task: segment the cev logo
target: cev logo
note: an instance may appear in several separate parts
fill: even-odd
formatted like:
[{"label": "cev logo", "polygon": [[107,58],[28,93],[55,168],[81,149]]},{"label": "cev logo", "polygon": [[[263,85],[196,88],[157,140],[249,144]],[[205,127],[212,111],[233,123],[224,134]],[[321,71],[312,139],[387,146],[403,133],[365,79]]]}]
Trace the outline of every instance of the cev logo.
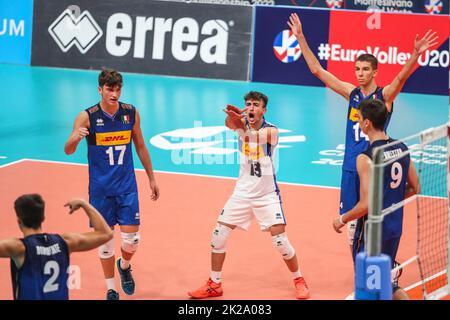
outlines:
[{"label": "cev logo", "polygon": [[278,34],[274,40],[273,45],[273,49],[274,53],[278,60],[284,63],[288,63],[295,62],[301,56],[301,52],[300,47],[297,40],[295,36],[291,30],[283,30]]},{"label": "cev logo", "polygon": [[424,5],[425,7],[426,12],[427,12],[430,14],[438,14],[442,11],[443,7],[443,3],[442,0],[426,0]]}]

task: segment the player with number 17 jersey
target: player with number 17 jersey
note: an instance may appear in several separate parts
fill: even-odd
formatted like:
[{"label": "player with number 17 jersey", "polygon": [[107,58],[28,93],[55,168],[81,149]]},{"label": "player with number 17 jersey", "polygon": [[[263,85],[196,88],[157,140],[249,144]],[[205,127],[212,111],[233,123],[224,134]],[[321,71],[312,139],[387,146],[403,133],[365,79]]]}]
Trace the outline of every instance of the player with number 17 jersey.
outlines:
[{"label": "player with number 17 jersey", "polygon": [[136,109],[131,105],[119,102],[119,108],[116,114],[112,116],[104,112],[98,104],[85,110],[89,114],[90,129],[88,137],[87,135],[88,147],[89,177],[89,194],[93,197],[108,197],[115,196],[137,192],[137,188],[134,170],[132,151],[132,130],[135,123],[135,119]]}]

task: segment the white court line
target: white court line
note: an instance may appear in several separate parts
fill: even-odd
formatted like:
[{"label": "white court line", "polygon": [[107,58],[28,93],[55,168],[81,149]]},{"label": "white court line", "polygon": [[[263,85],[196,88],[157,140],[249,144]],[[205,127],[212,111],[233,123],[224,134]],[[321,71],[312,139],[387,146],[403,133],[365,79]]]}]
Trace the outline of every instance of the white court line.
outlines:
[{"label": "white court line", "polygon": [[[181,175],[194,176],[210,178],[215,178],[233,180],[237,180],[237,178],[231,177],[213,175],[201,174],[188,173],[180,172],[174,172],[159,170],[154,170],[154,172],[161,173]],[[84,166],[88,166],[87,164],[68,162],[48,160],[32,159],[28,158],[24,158],[17,162],[29,161],[34,162],[50,163],[59,164],[71,165]],[[322,186],[306,184],[295,183],[287,182],[277,181],[277,183],[287,185],[300,186],[317,188],[330,189],[341,189],[338,187]],[[146,170],[138,168],[134,171],[144,171]],[[14,164],[15,163],[11,163],[7,165]]]},{"label": "white court line", "polygon": [[444,274],[448,271],[446,270],[441,270],[443,271],[439,272],[436,274],[427,278],[422,281],[422,280],[415,283],[404,289],[406,291],[408,291],[417,287],[423,284],[424,283],[428,282]]},{"label": "white court line", "polygon": [[21,160],[17,160],[3,165],[0,165],[0,168],[2,168],[17,164],[23,162],[27,160],[28,159],[19,159]]}]

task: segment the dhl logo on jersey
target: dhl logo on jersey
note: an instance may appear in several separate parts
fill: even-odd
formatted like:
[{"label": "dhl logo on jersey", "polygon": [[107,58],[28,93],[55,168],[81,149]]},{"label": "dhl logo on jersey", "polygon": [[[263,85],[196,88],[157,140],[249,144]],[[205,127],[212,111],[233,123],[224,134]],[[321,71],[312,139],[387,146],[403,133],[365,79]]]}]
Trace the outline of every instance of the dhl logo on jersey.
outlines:
[{"label": "dhl logo on jersey", "polygon": [[252,160],[257,160],[265,156],[262,146],[258,145],[255,149],[255,147],[251,147],[249,143],[244,143],[243,146],[243,152],[245,156],[250,158]]},{"label": "dhl logo on jersey", "polygon": [[357,122],[359,117],[358,116],[358,109],[356,109],[352,107],[350,111],[349,118],[351,121],[356,122]]},{"label": "dhl logo on jersey", "polygon": [[109,132],[103,133],[96,133],[96,144],[99,146],[103,146],[120,145],[129,144],[131,140],[131,129],[126,131]]}]

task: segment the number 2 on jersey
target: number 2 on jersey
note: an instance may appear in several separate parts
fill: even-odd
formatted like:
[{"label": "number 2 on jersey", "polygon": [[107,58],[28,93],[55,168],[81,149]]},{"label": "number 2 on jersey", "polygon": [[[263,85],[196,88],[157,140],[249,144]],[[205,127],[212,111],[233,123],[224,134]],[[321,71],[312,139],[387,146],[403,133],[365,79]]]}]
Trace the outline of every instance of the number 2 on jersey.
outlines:
[{"label": "number 2 on jersey", "polygon": [[57,280],[60,272],[60,270],[59,266],[57,262],[51,260],[46,263],[44,267],[44,274],[46,275],[50,275],[50,277],[44,286],[43,291],[45,293],[53,292],[58,290],[59,288],[59,284],[54,282],[58,281]]},{"label": "number 2 on jersey", "polygon": [[117,164],[120,165],[124,164],[123,163],[123,160],[126,148],[126,145],[122,145],[120,146],[116,146],[113,148],[112,146],[107,149],[106,152],[108,154],[109,158],[109,163],[112,167],[115,164],[114,159],[114,148],[116,151],[120,151]]}]

